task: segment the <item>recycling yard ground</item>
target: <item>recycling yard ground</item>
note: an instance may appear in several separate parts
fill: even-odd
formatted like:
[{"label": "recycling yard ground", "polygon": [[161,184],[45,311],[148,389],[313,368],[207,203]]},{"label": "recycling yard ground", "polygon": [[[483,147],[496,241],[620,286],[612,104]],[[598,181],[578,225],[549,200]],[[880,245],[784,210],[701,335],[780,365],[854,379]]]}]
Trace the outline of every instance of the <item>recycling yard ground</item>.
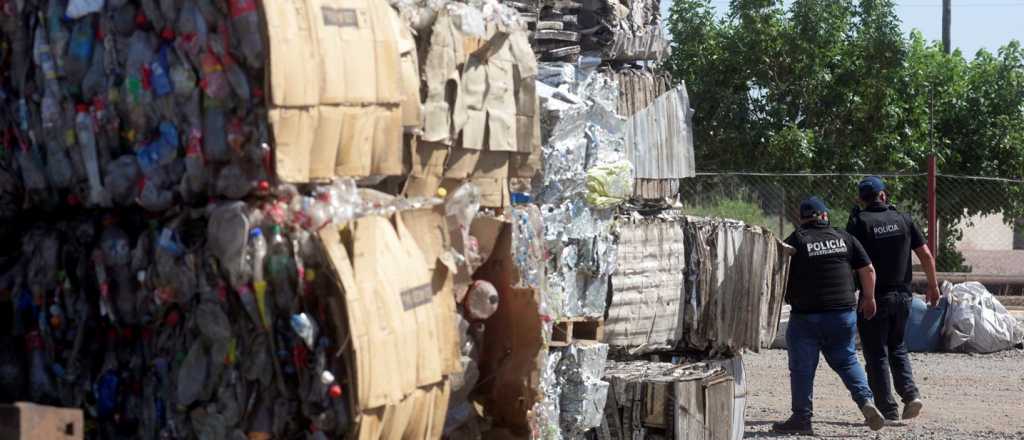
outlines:
[{"label": "recycling yard ground", "polygon": [[[1013,350],[989,355],[973,355],[940,353],[912,353],[915,376],[927,405],[921,417],[910,422],[887,426],[877,433],[868,430],[837,375],[829,369],[822,358],[816,375],[814,403],[815,407],[815,433],[818,438],[915,439],[957,440],[980,439],[1024,439],[1024,350]],[[770,432],[771,423],[789,416],[790,399],[786,351],[782,350],[764,350],[760,353],[748,353],[743,357],[748,381],[748,398],[746,412],[746,439],[784,438],[798,439],[815,437],[780,436]]]}]

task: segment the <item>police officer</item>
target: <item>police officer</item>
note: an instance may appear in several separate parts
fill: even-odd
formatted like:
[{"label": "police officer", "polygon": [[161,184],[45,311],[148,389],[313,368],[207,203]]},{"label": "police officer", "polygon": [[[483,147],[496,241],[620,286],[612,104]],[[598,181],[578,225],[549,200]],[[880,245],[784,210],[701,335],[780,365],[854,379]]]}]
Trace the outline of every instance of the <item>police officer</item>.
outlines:
[{"label": "police officer", "polygon": [[927,300],[933,307],[939,299],[934,260],[921,233],[909,215],[899,212],[888,201],[884,183],[878,176],[868,176],[858,184],[858,199],[863,208],[855,207],[850,216],[847,231],[860,240],[871,259],[875,262],[878,274],[876,288],[878,313],[872,320],[860,319],[858,324],[870,387],[877,399],[877,405],[888,420],[900,420],[899,408],[891,392],[893,383],[904,404],[902,419],[911,419],[919,414],[923,406],[919,392],[913,380],[911,365],[904,339],[905,328],[911,306],[911,249],[917,254],[928,279]]},{"label": "police officer", "polygon": [[819,353],[823,354],[827,363],[841,378],[872,430],[880,430],[884,423],[882,415],[876,407],[862,367],[857,359],[855,341],[858,299],[855,294],[852,271],[856,271],[863,286],[860,304],[860,311],[869,318],[875,313],[874,286],[874,271],[869,258],[859,242],[845,231],[830,227],[827,207],[818,197],[811,197],[800,204],[801,225],[784,241],[797,251],[792,258],[786,300],[792,307],[786,338],[789,360],[792,406],[792,416],[786,421],[773,424],[773,430],[779,433],[813,435],[811,420],[814,375],[818,365]]}]

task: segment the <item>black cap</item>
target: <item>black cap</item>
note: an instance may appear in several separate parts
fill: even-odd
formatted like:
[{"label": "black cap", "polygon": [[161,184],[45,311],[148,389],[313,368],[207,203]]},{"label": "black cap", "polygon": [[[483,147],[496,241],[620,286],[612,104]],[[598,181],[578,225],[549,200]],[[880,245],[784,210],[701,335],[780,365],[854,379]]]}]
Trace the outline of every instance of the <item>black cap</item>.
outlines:
[{"label": "black cap", "polygon": [[800,217],[803,219],[813,218],[821,214],[829,212],[829,210],[825,203],[817,196],[813,196],[803,201],[800,205]]},{"label": "black cap", "polygon": [[877,176],[867,176],[858,183],[858,191],[861,199],[869,202],[874,200],[876,196],[886,188],[882,179]]}]

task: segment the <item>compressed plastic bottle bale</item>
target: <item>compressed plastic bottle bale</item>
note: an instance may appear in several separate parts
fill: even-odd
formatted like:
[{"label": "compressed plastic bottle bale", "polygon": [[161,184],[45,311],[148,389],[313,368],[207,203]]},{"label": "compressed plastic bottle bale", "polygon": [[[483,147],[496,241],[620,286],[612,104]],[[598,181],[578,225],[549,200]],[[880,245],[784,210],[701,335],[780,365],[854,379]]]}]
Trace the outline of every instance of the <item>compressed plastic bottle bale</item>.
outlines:
[{"label": "compressed plastic bottle bale", "polygon": [[467,312],[472,319],[481,320],[486,320],[497,311],[499,304],[499,296],[497,291],[491,283],[483,280],[477,280],[471,286],[464,301]]}]

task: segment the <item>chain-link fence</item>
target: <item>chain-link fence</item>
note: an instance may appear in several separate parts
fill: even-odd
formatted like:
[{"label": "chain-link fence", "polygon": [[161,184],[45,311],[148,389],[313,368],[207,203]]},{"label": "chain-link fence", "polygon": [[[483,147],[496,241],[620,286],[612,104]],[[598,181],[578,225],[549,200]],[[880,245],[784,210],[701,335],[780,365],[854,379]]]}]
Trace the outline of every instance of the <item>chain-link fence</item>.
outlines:
[{"label": "chain-link fence", "polygon": [[[1024,181],[980,176],[952,176],[939,174],[937,178],[936,193],[939,240],[938,267],[941,272],[971,272],[975,274],[1010,276],[1024,276]],[[866,174],[856,173],[812,174],[708,173],[698,173],[697,177],[683,180],[680,197],[686,211],[693,214],[734,218],[769,228],[782,237],[788,236],[797,222],[799,202],[814,194],[824,199],[830,208],[833,226],[844,227],[855,202],[857,182]],[[922,232],[927,234],[928,178],[923,174],[880,174],[886,182],[891,201],[902,211],[911,213]]]}]

